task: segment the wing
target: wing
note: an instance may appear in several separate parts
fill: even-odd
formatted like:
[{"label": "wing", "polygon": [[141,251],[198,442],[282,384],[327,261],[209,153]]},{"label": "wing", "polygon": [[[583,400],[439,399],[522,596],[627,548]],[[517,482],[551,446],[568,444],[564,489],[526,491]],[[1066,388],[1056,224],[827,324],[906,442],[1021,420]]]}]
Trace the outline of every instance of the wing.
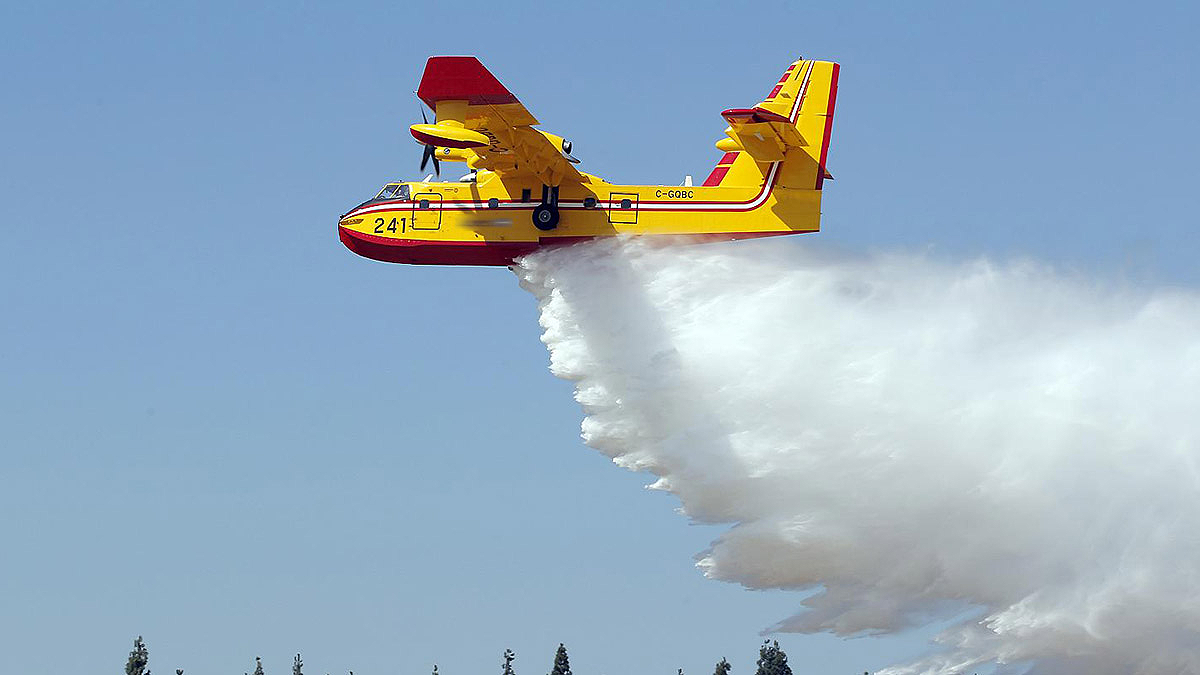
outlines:
[{"label": "wing", "polygon": [[[414,127],[413,135],[421,142],[429,142],[430,136],[436,142],[442,132],[449,138],[468,136],[476,141],[465,142],[464,153],[469,165],[503,174],[523,174],[537,176],[544,184],[554,186],[583,179],[572,165],[573,158],[569,157],[570,145],[560,137],[531,128],[539,122],[474,56],[434,56],[428,60],[417,94],[422,101],[436,112],[436,125],[420,125],[425,141]],[[451,129],[468,130],[465,135]]]}]

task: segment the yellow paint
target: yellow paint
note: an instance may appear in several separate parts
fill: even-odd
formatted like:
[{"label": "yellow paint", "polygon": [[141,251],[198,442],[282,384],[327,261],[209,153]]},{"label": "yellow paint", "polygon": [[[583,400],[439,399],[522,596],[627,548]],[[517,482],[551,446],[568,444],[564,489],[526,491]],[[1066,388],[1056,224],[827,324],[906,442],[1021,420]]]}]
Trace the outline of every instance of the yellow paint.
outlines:
[{"label": "yellow paint", "polygon": [[449,143],[465,143],[480,146],[486,146],[489,142],[489,138],[481,133],[457,126],[453,126],[452,123],[443,121],[436,124],[413,124],[410,128],[415,131]]},{"label": "yellow paint", "polygon": [[[464,162],[475,171],[475,181],[408,182],[409,200],[398,203],[366,203],[348,213],[339,224],[347,230],[390,239],[429,242],[550,242],[562,238],[599,237],[627,233],[643,235],[702,235],[719,239],[818,231],[820,222],[819,162],[827,128],[826,119],[837,65],[826,61],[795,61],[778,93],[755,106],[793,120],[732,124],[717,148],[737,154],[718,186],[701,186],[702,174],[694,186],[618,185],[580,171],[564,157],[562,137],[531,128],[537,121],[519,102],[501,105],[467,105],[465,101],[440,101],[437,106],[437,124],[413,127],[435,127],[441,138],[481,141],[483,146],[464,150],[436,148],[440,160]],[[542,199],[543,186],[557,186],[560,220],[555,230],[545,231],[535,228],[530,214]],[[401,225],[392,233],[387,226],[395,218]]]}]

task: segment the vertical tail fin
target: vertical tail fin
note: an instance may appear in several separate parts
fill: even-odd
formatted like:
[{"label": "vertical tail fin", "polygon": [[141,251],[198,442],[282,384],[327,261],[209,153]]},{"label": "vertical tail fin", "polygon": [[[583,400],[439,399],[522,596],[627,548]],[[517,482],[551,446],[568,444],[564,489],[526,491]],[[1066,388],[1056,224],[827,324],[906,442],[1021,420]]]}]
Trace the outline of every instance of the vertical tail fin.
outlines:
[{"label": "vertical tail fin", "polygon": [[771,163],[782,162],[779,175],[780,186],[820,191],[825,178],[830,177],[826,168],[840,65],[835,63],[800,59],[790,65],[764,101],[751,108],[733,108],[721,113],[729,125],[725,131],[727,137],[718,141],[717,148],[727,152],[704,185],[738,185],[761,184]]}]

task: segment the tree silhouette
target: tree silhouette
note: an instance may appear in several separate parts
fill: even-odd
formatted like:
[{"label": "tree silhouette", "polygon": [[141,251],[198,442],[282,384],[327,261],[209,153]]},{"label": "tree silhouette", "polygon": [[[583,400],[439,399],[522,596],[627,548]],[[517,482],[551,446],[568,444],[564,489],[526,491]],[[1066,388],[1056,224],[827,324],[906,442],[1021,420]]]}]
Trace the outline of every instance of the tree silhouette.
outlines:
[{"label": "tree silhouette", "polygon": [[564,644],[560,643],[555,656],[554,665],[550,675],[572,675],[569,663],[568,655],[566,650]]},{"label": "tree silhouette", "polygon": [[792,671],[788,663],[787,656],[783,650],[779,646],[777,641],[773,642],[773,647],[775,651],[776,665],[776,671],[777,675],[793,675]]},{"label": "tree silhouette", "polygon": [[728,675],[733,666],[723,657],[721,661],[717,663],[714,671],[714,675]]},{"label": "tree silhouette", "polygon": [[150,671],[147,669],[148,663],[148,650],[144,644],[142,636],[138,636],[135,640],[133,649],[130,653],[125,668],[126,675],[150,675]]},{"label": "tree silhouette", "polygon": [[768,640],[761,647],[758,661],[756,675],[792,675],[792,671],[788,665],[786,655],[780,647],[777,641],[772,642]]},{"label": "tree silhouette", "polygon": [[254,675],[264,675],[264,672],[261,661],[261,657],[255,657],[256,665],[254,672]]},{"label": "tree silhouette", "polygon": [[503,656],[504,660],[502,675],[515,675],[515,672],[512,667],[512,663],[515,659],[515,653],[510,649],[506,649]]},{"label": "tree silhouette", "polygon": [[292,671],[293,675],[302,675],[302,668],[303,662],[302,662],[300,653],[297,653],[294,659]]}]

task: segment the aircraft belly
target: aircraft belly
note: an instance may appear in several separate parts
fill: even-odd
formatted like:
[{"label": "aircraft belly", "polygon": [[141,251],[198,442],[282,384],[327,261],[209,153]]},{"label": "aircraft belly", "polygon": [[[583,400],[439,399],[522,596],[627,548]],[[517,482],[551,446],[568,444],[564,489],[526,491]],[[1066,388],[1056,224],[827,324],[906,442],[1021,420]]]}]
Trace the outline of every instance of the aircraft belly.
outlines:
[{"label": "aircraft belly", "polygon": [[507,266],[517,257],[533,252],[540,246],[538,242],[471,240],[473,241],[452,240],[408,239],[379,236],[339,227],[339,236],[344,245],[358,255],[384,262],[413,264]]}]

